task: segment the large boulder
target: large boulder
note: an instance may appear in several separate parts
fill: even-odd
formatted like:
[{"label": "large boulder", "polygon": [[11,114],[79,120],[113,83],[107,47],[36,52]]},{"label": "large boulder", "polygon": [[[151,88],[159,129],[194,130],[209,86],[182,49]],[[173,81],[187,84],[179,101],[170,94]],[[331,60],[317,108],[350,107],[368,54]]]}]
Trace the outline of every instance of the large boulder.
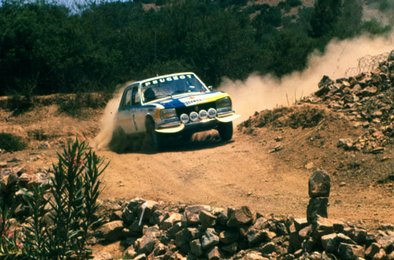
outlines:
[{"label": "large boulder", "polygon": [[245,225],[249,225],[253,223],[254,219],[254,217],[251,211],[248,206],[243,206],[243,207],[235,209],[228,208],[228,217],[227,226],[230,227],[241,227]]}]

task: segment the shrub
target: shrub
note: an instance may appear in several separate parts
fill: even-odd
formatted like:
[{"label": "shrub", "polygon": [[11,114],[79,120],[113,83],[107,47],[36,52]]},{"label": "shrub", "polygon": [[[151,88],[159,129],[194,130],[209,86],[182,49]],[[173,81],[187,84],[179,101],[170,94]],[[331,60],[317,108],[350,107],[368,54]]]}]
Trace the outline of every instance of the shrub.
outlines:
[{"label": "shrub", "polygon": [[23,140],[21,137],[8,133],[0,133],[0,149],[3,149],[9,152],[17,151],[25,149],[27,145]]},{"label": "shrub", "polygon": [[103,108],[112,96],[112,94],[106,93],[100,93],[102,94],[94,93],[78,93],[74,95],[60,100],[60,97],[57,101],[58,106],[59,106],[58,110],[60,113],[64,113],[69,115],[73,117],[80,117],[84,115],[83,110],[87,108],[97,109],[98,108]]},{"label": "shrub", "polygon": [[[108,165],[91,150],[86,143],[77,141],[68,143],[62,154],[58,154],[58,162],[53,165],[53,174],[50,187],[40,186],[35,186],[30,194],[24,196],[31,212],[31,216],[25,225],[20,234],[15,233],[12,240],[0,239],[0,258],[39,259],[86,259],[91,258],[91,252],[87,246],[87,242],[92,236],[92,227],[101,221],[95,214],[98,208],[97,200],[101,190],[100,188],[101,182],[99,178]],[[8,223],[6,216],[1,223]],[[5,209],[0,209],[3,213]]]},{"label": "shrub", "polygon": [[32,96],[26,96],[18,95],[14,95],[9,98],[6,105],[7,109],[13,111],[14,115],[18,115],[28,111],[32,108],[34,107],[33,99]]}]

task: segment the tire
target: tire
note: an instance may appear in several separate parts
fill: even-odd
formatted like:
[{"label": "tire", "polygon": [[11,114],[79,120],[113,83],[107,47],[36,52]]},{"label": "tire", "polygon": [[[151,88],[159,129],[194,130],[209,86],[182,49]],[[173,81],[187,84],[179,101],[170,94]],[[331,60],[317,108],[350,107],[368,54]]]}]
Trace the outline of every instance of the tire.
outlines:
[{"label": "tire", "polygon": [[218,131],[220,136],[222,140],[222,141],[226,142],[232,139],[233,133],[233,123],[231,122],[227,123],[220,123],[218,127]]},{"label": "tire", "polygon": [[152,118],[147,118],[146,123],[146,134],[148,141],[148,147],[154,151],[158,151],[162,149],[164,145],[164,136],[159,133],[158,134],[155,130],[155,124]]}]

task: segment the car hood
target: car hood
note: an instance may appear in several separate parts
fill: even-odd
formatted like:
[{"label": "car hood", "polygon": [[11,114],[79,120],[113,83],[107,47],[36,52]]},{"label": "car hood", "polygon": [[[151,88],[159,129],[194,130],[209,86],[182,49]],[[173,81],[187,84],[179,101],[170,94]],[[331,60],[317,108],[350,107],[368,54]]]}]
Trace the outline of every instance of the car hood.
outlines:
[{"label": "car hood", "polygon": [[209,92],[207,93],[188,93],[177,95],[163,99],[151,102],[150,104],[154,104],[160,106],[164,108],[173,108],[193,106],[199,104],[209,103],[228,96],[228,94],[227,93],[219,92]]}]

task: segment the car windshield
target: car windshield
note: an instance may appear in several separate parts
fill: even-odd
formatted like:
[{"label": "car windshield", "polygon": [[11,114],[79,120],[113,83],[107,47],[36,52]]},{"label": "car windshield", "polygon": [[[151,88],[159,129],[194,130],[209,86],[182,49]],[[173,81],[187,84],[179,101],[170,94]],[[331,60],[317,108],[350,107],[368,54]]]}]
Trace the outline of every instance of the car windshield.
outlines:
[{"label": "car windshield", "polygon": [[204,92],[208,89],[192,74],[183,74],[181,75],[177,75],[169,76],[149,81],[142,82],[142,90],[143,94],[144,102],[147,102],[166,97],[180,94],[196,92]]}]

